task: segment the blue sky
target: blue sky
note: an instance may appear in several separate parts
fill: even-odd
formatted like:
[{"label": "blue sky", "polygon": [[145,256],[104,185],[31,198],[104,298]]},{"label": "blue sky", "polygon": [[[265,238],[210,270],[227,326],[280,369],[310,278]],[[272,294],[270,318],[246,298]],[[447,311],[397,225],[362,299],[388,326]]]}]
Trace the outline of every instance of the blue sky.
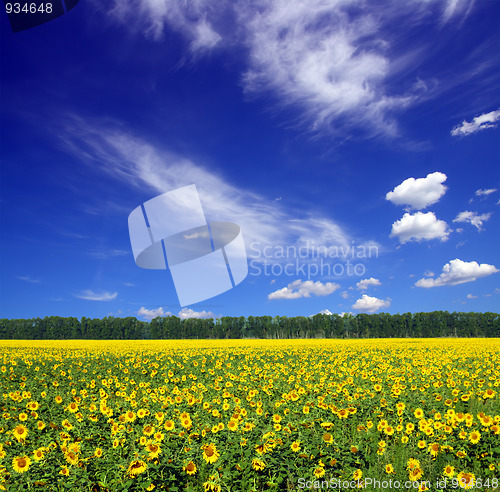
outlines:
[{"label": "blue sky", "polygon": [[[499,1],[413,0],[402,2],[350,0],[225,1],[117,0],[111,2],[83,1],[59,18],[29,30],[12,34],[5,14],[1,20],[0,317],[23,318],[52,315],[81,317],[136,316],[142,320],[169,313],[182,316],[312,315],[319,312],[498,311],[500,296],[500,162],[500,62]],[[246,244],[249,272],[245,280],[229,291],[196,304],[181,307],[169,271],[140,269],[133,260],[127,221],[133,209],[156,196],[195,183],[207,220],[238,223]]]}]

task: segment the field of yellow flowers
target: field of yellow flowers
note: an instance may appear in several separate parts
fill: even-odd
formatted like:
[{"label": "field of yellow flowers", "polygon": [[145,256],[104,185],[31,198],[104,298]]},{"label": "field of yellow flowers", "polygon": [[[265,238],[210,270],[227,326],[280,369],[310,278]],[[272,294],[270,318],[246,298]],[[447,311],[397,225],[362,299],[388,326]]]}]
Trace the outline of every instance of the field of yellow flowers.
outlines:
[{"label": "field of yellow flowers", "polygon": [[89,341],[0,341],[2,357],[0,363],[0,490],[16,491],[33,490],[123,491],[155,490],[220,492],[283,491],[323,487],[346,490],[354,484],[367,490],[381,490],[368,484],[367,479],[416,484],[411,490],[438,490],[435,483],[446,478],[449,489],[497,490],[500,476],[500,405],[498,392],[500,380],[499,339],[374,339],[370,340],[262,340]]}]

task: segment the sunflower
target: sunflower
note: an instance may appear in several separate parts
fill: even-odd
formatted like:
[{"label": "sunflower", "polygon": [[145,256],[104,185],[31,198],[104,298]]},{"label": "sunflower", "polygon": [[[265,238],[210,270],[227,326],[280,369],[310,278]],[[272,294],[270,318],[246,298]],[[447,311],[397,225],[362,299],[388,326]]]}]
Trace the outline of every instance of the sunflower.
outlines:
[{"label": "sunflower", "polygon": [[481,438],[481,435],[479,431],[472,431],[469,435],[469,441],[473,444],[477,444]]},{"label": "sunflower", "polygon": [[184,472],[189,475],[193,475],[196,473],[197,469],[197,468],[194,462],[193,461],[189,461],[188,464],[183,467]]},{"label": "sunflower", "polygon": [[457,475],[457,479],[458,483],[461,488],[470,489],[474,487],[475,485],[475,475],[472,473],[461,472]]},{"label": "sunflower", "polygon": [[440,449],[440,445],[437,443],[433,443],[428,446],[428,452],[434,457],[436,457],[438,454]]},{"label": "sunflower", "polygon": [[320,478],[325,475],[325,469],[321,466],[315,467],[314,474],[316,478]]},{"label": "sunflower", "polygon": [[102,457],[103,453],[103,450],[102,449],[98,447],[98,449],[97,447],[94,453],[94,456],[98,458]]},{"label": "sunflower", "polygon": [[263,470],[266,466],[265,462],[257,458],[254,458],[252,461],[252,468],[255,470],[259,471]]},{"label": "sunflower", "polygon": [[299,441],[294,441],[290,446],[293,452],[297,452],[301,449]]},{"label": "sunflower", "polygon": [[323,435],[323,441],[324,441],[328,444],[332,444],[333,442],[333,436],[329,432],[325,432]]},{"label": "sunflower", "polygon": [[211,444],[203,446],[203,458],[206,462],[211,463],[215,463],[220,456],[220,454],[215,445],[216,444],[211,443]]},{"label": "sunflower", "polygon": [[159,445],[155,443],[149,443],[146,447],[147,452],[148,450],[148,455],[149,459],[153,459],[157,458],[162,451]]},{"label": "sunflower", "polygon": [[18,417],[19,419],[19,421],[23,422],[27,420],[28,416],[26,413],[22,412],[23,413],[20,413]]},{"label": "sunflower", "polygon": [[421,478],[423,474],[423,470],[418,466],[416,467],[411,469],[409,473],[409,479],[413,481],[416,481],[420,479]]},{"label": "sunflower", "polygon": [[353,477],[354,480],[359,480],[361,479],[363,474],[361,470],[359,469],[358,469],[354,472]]},{"label": "sunflower", "polygon": [[45,427],[45,423],[42,421],[38,421],[37,424],[37,429],[39,430],[43,430]]},{"label": "sunflower", "polygon": [[128,474],[133,477],[142,473],[147,469],[147,465],[144,461],[140,460],[133,460],[129,465],[127,471]]},{"label": "sunflower", "polygon": [[155,429],[153,426],[149,425],[145,425],[143,429],[143,434],[147,436],[151,436],[155,431]]},{"label": "sunflower", "polygon": [[450,478],[453,478],[455,472],[455,468],[453,466],[449,465],[448,465],[444,468],[443,473],[443,475]]},{"label": "sunflower", "polygon": [[28,430],[24,425],[20,424],[14,428],[13,433],[14,437],[16,438],[18,442],[25,440],[28,434]]},{"label": "sunflower", "polygon": [[33,451],[34,461],[38,462],[39,461],[43,459],[45,455],[44,452],[44,448],[39,448]]},{"label": "sunflower", "polygon": [[175,423],[171,420],[169,420],[165,422],[164,427],[165,430],[170,431],[174,429],[175,427]]},{"label": "sunflower", "polygon": [[31,463],[31,459],[27,456],[23,456],[21,457],[17,457],[13,458],[12,463],[13,469],[18,473],[22,473],[26,472],[29,468]]},{"label": "sunflower", "polygon": [[78,404],[76,402],[72,402],[67,406],[67,410],[71,412],[72,413],[76,413],[78,410]]},{"label": "sunflower", "polygon": [[59,474],[66,476],[69,476],[69,471],[68,467],[64,466],[63,466],[60,471]]},{"label": "sunflower", "polygon": [[394,474],[395,472],[394,468],[392,464],[387,464],[385,467],[385,472],[388,474]]},{"label": "sunflower", "polygon": [[73,465],[77,465],[79,461],[79,459],[78,454],[73,451],[70,451],[65,454],[65,458],[68,463]]}]

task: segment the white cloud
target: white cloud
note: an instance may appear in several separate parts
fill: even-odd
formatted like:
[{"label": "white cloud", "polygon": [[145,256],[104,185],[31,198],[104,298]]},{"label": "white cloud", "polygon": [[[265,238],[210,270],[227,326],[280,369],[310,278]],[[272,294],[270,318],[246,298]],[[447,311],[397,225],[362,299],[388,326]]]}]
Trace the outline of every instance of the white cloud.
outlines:
[{"label": "white cloud", "polygon": [[424,272],[424,276],[428,277],[432,277],[436,275],[435,274],[433,271],[428,270]]},{"label": "white cloud", "polygon": [[349,293],[346,291],[344,291],[340,294],[342,298],[347,299],[349,297]]},{"label": "white cloud", "polygon": [[320,311],[319,314],[332,315],[333,315],[333,313],[327,309],[324,309]]},{"label": "white cloud", "polygon": [[451,134],[453,136],[465,136],[490,128],[494,128],[498,125],[494,124],[500,119],[500,108],[498,110],[483,114],[476,117],[470,123],[464,120],[462,124],[458,125],[452,129]]},{"label": "white cloud", "polygon": [[[137,313],[138,315],[143,317],[148,320],[153,319],[157,317],[162,317],[173,316],[173,313],[169,311],[165,311],[163,307],[161,307],[154,309],[148,309],[142,306]],[[176,316],[181,319],[194,318],[215,318],[214,313],[206,311],[197,312],[189,308],[182,308]]]},{"label": "white cloud", "polygon": [[479,265],[476,261],[466,262],[459,259],[455,259],[444,265],[440,276],[436,279],[428,278],[423,278],[416,282],[415,286],[426,288],[448,285],[454,285],[474,281],[479,278],[490,275],[499,271],[494,265],[484,264]]},{"label": "white cloud", "polygon": [[[263,247],[267,245],[295,245],[314,244],[317,248],[321,246],[348,248],[351,244],[351,239],[341,227],[328,218],[316,215],[312,211],[287,209],[283,201],[277,202],[247,190],[232,185],[213,172],[173,153],[158,149],[146,142],[122,131],[103,126],[97,121],[84,121],[77,117],[72,117],[66,124],[66,128],[61,132],[61,136],[68,150],[77,157],[84,158],[92,165],[99,164],[99,168],[116,179],[120,179],[144,192],[149,190],[153,194],[160,194],[187,185],[195,183],[208,221],[234,221],[240,226],[247,246],[253,242],[258,243]],[[129,203],[130,211],[138,204]]]},{"label": "white cloud", "polygon": [[372,277],[371,278],[362,280],[357,283],[356,286],[359,290],[366,290],[368,287],[373,286],[373,287],[380,286],[381,284],[380,280]]},{"label": "white cloud", "polygon": [[437,239],[444,241],[448,240],[449,232],[446,222],[437,219],[433,212],[424,213],[418,212],[414,214],[405,213],[400,220],[393,223],[390,237],[398,237],[401,244],[413,241],[417,241]]},{"label": "white cloud", "polygon": [[492,216],[492,212],[479,215],[477,212],[468,211],[464,211],[459,213],[453,222],[468,222],[473,225],[479,230],[483,229],[482,228],[483,222],[488,220]]},{"label": "white cloud", "polygon": [[310,280],[304,281],[298,279],[287,286],[269,294],[268,297],[269,300],[284,299],[293,299],[315,296],[325,296],[331,294],[341,286],[339,284],[328,282],[324,284],[319,281],[314,282]]},{"label": "white cloud", "polygon": [[382,308],[390,306],[390,300],[385,300],[379,299],[375,297],[371,297],[365,294],[363,294],[361,298],[356,301],[352,306],[353,309],[360,311],[369,313],[373,313],[378,310]]},{"label": "white cloud", "polygon": [[195,311],[189,308],[184,308],[178,313],[178,317],[181,319],[194,318],[216,318],[216,317],[213,312],[204,311],[198,312]]},{"label": "white cloud", "polygon": [[97,301],[109,301],[113,300],[117,298],[117,292],[111,293],[106,291],[104,292],[95,292],[91,290],[85,290],[79,294],[75,294],[75,297],[86,300]]},{"label": "white cloud", "polygon": [[407,205],[411,208],[416,209],[423,209],[437,202],[445,193],[447,188],[442,184],[447,178],[446,174],[439,172],[429,173],[425,178],[416,178],[410,177],[397,186],[391,191],[386,194],[386,199],[397,205]]},{"label": "white cloud", "polygon": [[497,189],[477,189],[475,193],[476,196],[486,196],[491,194],[497,191]]},{"label": "white cloud", "polygon": [[134,29],[141,28],[145,36],[158,41],[162,39],[166,28],[172,29],[182,34],[190,43],[190,51],[194,52],[212,49],[222,38],[216,31],[213,24],[225,6],[224,1],[213,2],[209,0],[192,0],[188,2],[181,2],[174,0],[114,0],[113,8],[108,12],[112,17]]},{"label": "white cloud", "polygon": [[[254,0],[250,2],[246,0],[193,0],[181,2],[174,0],[115,0],[109,13],[114,19],[135,30],[140,29],[147,37],[159,40],[167,29],[181,34],[189,44],[189,53],[198,55],[216,48],[223,49],[245,48],[243,84],[247,93],[273,93],[282,106],[293,106],[302,109],[302,122],[307,122],[312,131],[326,130],[340,133],[344,128],[363,127],[372,135],[398,135],[398,127],[395,117],[396,113],[427,97],[433,81],[415,79],[402,94],[391,91],[391,83],[400,71],[405,76],[413,61],[420,63],[425,49],[416,50],[405,42],[406,29],[394,30],[392,26],[404,24],[409,29],[416,29],[423,22],[434,21],[437,26],[461,14],[465,18],[474,4],[468,0],[414,0],[373,4],[365,0]],[[94,0],[102,9],[102,2]],[[436,13],[435,5],[441,9]]]},{"label": "white cloud", "polygon": [[151,309],[151,310],[144,308],[146,307],[142,307],[137,311],[138,316],[141,316],[148,320],[155,319],[153,318],[159,317],[163,317],[170,316],[173,314],[172,313],[168,311],[164,311],[163,307],[160,307],[156,309]]},{"label": "white cloud", "polygon": [[476,299],[479,297],[471,294],[468,294],[467,297],[467,299]]},{"label": "white cloud", "polygon": [[94,250],[89,252],[88,254],[94,258],[99,259],[108,259],[112,257],[126,256],[131,254],[131,252],[126,250],[112,249],[110,250]]}]

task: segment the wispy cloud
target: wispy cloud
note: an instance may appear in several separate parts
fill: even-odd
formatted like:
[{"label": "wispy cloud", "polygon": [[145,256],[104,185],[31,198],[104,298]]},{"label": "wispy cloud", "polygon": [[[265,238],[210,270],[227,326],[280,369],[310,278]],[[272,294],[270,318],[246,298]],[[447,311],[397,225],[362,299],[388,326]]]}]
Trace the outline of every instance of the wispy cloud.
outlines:
[{"label": "wispy cloud", "polygon": [[75,294],[75,297],[86,300],[97,301],[109,301],[113,300],[117,298],[117,292],[113,292],[113,293],[105,291],[103,292],[95,292],[91,290],[84,290],[79,294]]},{"label": "wispy cloud", "polygon": [[451,136],[467,136],[489,128],[493,128],[497,127],[496,122],[500,120],[500,109],[482,114],[473,118],[472,122],[463,121],[462,124],[458,125],[451,130]]},{"label": "wispy cloud", "polygon": [[484,264],[479,264],[475,261],[466,262],[459,259],[455,259],[444,265],[440,276],[435,279],[431,278],[423,278],[417,281],[415,285],[418,287],[427,288],[449,285],[454,285],[474,281],[479,278],[491,275],[499,271],[494,265]]},{"label": "wispy cloud", "polygon": [[304,281],[299,279],[287,285],[283,288],[273,292],[268,295],[268,300],[291,299],[295,299],[314,296],[325,296],[331,294],[341,286],[339,284],[328,282],[323,284],[322,282],[318,281],[314,282],[310,280]]},{"label": "wispy cloud", "polygon": [[[298,244],[314,243],[316,247],[323,245],[348,247],[352,238],[337,224],[330,219],[316,214],[312,211],[287,209],[283,203],[268,199],[251,191],[234,186],[216,174],[190,160],[164,150],[157,149],[148,143],[129,134],[102,126],[95,122],[91,124],[84,122],[78,118],[72,118],[68,123],[63,137],[69,151],[77,156],[86,155],[91,165],[99,163],[102,170],[134,187],[150,190],[153,196],[187,185],[196,184],[205,213],[208,221],[235,221],[242,228],[243,236],[247,245],[253,242],[261,245]],[[138,204],[130,203],[130,211]]]},{"label": "wispy cloud", "polygon": [[40,283],[41,281],[40,279],[34,278],[27,276],[17,276],[18,279],[26,282],[33,283]]},{"label": "wispy cloud", "polygon": [[497,189],[479,189],[475,191],[475,195],[478,196],[487,196],[497,191]]},{"label": "wispy cloud", "polygon": [[113,257],[117,257],[129,255],[132,253],[129,251],[122,250],[116,249],[112,249],[110,250],[94,250],[89,252],[88,254],[92,257],[98,259],[107,259]]},{"label": "wispy cloud", "polygon": [[[394,92],[390,80],[417,59],[425,56],[423,48],[416,54],[413,46],[403,51],[405,44],[398,39],[392,26],[407,23],[409,29],[431,20],[437,29],[456,19],[465,19],[475,3],[469,0],[413,0],[372,4],[367,0],[283,0],[227,1],[194,0],[187,2],[172,0],[114,0],[108,15],[153,40],[161,40],[166,29],[182,34],[188,45],[187,54],[198,56],[215,48],[228,49],[244,47],[249,56],[242,61],[247,64],[242,75],[243,87],[247,94],[272,94],[279,106],[300,108],[302,116],[298,119],[313,132],[339,133],[346,129],[362,128],[371,135],[397,136],[398,132],[397,113],[426,98],[430,86],[437,85],[415,77],[402,94]],[[406,36],[407,31],[402,29],[401,36]]]}]

